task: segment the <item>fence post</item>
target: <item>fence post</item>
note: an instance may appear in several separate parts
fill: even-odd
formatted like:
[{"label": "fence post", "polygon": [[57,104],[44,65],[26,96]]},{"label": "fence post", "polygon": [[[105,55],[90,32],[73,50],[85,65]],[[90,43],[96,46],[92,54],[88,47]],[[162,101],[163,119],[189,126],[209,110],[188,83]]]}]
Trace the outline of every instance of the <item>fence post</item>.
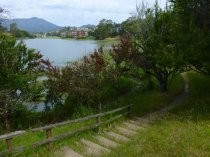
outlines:
[{"label": "fence post", "polygon": [[[96,123],[99,124],[101,123],[101,116],[97,116],[96,119]],[[100,102],[98,105],[98,112],[100,115],[102,108],[102,106]],[[99,131],[101,129],[98,127],[97,131]]]},{"label": "fence post", "polygon": [[6,140],[7,148],[9,151],[12,150],[13,146],[12,139],[13,141],[13,138],[9,138],[7,139]]},{"label": "fence post", "polygon": [[[50,139],[52,136],[52,128],[48,128],[50,129],[46,129],[46,133],[47,139]],[[48,145],[48,149],[50,152],[51,148],[51,142],[49,142]]]},{"label": "fence post", "polygon": [[128,117],[131,117],[131,105],[132,107],[131,103],[128,107]]},{"label": "fence post", "polygon": [[[100,102],[98,105],[98,111],[100,115],[102,108],[101,103]],[[98,116],[97,119],[96,118],[98,125],[101,121],[101,116]]]}]

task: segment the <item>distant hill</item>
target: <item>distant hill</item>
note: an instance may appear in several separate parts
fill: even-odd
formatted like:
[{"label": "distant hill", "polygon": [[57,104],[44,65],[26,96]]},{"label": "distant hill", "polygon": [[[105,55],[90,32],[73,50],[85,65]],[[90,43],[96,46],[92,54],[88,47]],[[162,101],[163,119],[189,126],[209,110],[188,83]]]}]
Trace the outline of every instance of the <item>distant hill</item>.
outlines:
[{"label": "distant hill", "polygon": [[17,27],[22,30],[23,30],[34,33],[38,32],[42,32],[46,33],[52,31],[54,31],[60,28],[61,28],[61,27],[47,21],[43,19],[35,17],[31,17],[33,18],[24,18],[26,19],[21,18],[9,20],[4,21],[3,26],[7,27],[9,29],[11,23],[17,23]]},{"label": "distant hill", "polygon": [[79,28],[86,28],[93,29],[97,27],[95,25],[87,24],[88,25],[84,25]]}]

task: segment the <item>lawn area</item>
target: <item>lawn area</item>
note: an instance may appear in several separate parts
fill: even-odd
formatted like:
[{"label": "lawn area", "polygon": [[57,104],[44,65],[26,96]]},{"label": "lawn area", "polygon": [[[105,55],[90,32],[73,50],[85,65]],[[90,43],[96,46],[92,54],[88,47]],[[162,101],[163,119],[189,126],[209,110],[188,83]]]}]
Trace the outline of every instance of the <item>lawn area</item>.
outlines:
[{"label": "lawn area", "polygon": [[194,156],[205,157],[210,156],[210,141],[209,143],[210,135],[210,82],[210,77],[191,72],[188,73],[189,81],[189,95],[186,101],[180,106],[174,109],[167,114],[164,118],[154,121],[152,125],[143,131],[139,132],[137,136],[130,142],[118,148],[106,156],[109,157],[138,157],[142,156],[157,157],[182,157]]}]

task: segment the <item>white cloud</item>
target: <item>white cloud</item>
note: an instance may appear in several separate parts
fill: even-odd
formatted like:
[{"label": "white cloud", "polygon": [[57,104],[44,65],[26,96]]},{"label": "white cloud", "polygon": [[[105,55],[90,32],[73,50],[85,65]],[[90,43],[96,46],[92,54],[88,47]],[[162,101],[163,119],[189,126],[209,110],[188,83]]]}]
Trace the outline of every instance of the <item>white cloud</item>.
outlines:
[{"label": "white cloud", "polygon": [[[0,6],[9,10],[10,14],[12,18],[23,18],[36,17],[43,18],[49,21],[62,26],[67,25],[73,25],[77,26],[85,24],[96,24],[103,18],[110,19],[116,22],[120,22],[127,19],[130,15],[130,13],[135,12],[136,2],[141,4],[140,0],[84,0],[78,1],[80,0],[15,0],[17,1],[9,0],[1,0]],[[165,0],[159,0],[159,4],[163,7],[165,3]],[[148,2],[150,5],[154,4],[155,0],[148,0],[144,2]]]}]

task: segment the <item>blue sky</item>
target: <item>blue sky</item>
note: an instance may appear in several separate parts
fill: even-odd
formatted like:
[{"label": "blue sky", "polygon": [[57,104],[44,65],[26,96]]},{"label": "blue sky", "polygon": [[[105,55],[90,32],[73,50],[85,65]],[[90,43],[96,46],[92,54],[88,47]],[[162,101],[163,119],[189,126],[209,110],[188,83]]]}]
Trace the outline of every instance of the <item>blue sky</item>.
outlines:
[{"label": "blue sky", "polygon": [[[136,5],[142,2],[139,0],[14,0],[0,0],[0,6],[4,8],[9,11],[9,18],[24,18],[37,17],[45,19],[55,24],[62,26],[80,26],[86,24],[93,24],[97,25],[100,20],[104,18],[113,20],[113,21],[118,23],[123,21],[130,17],[131,13],[135,12]],[[160,6],[164,8],[166,0],[158,0]],[[151,6],[154,4],[155,0],[144,0]]]}]

